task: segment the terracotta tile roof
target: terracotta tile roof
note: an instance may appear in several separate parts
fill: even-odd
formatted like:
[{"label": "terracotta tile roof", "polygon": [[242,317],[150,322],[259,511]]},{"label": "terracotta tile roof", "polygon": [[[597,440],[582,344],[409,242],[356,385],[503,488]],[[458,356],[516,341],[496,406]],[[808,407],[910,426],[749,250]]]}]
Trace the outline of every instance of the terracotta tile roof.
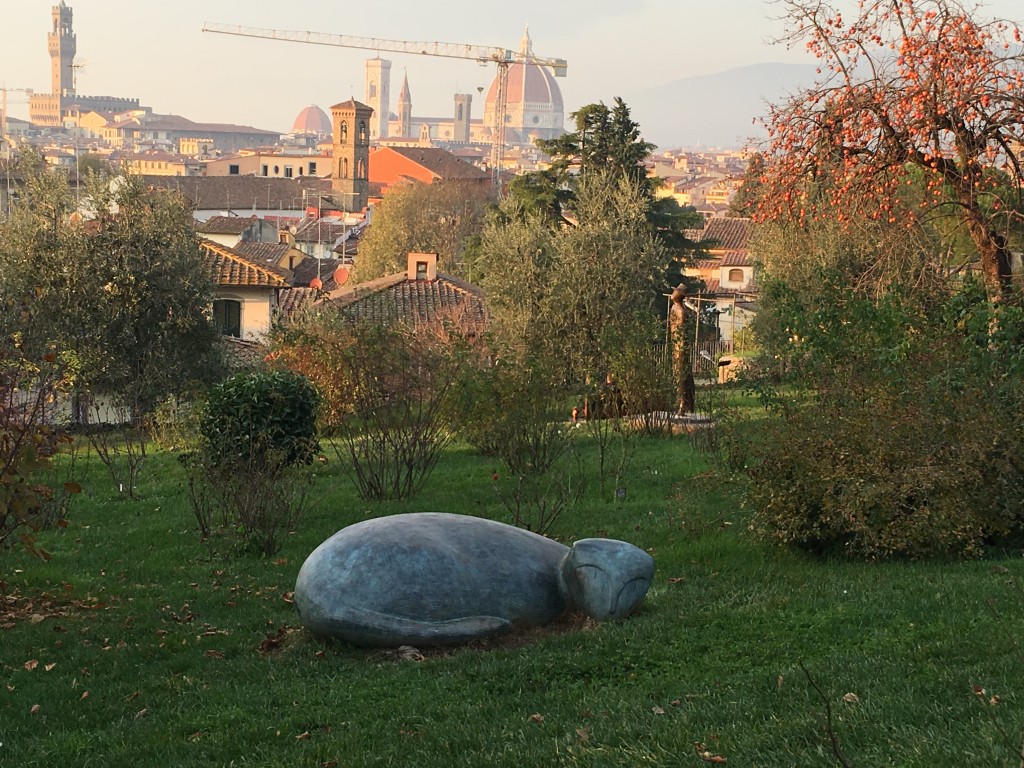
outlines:
[{"label": "terracotta tile roof", "polygon": [[330,218],[322,218],[318,219],[307,219],[299,225],[294,236],[297,242],[318,243],[334,243],[353,228],[343,222]]},{"label": "terracotta tile roof", "polygon": [[340,289],[342,285],[336,282],[335,275],[339,267],[351,271],[351,264],[345,264],[336,259],[318,259],[314,257],[309,257],[300,262],[293,270],[294,275],[293,286],[298,287],[309,286],[314,277],[319,277],[323,285],[321,291],[330,292]]},{"label": "terracotta tile roof", "polygon": [[409,280],[403,272],[355,286],[330,302],[351,319],[382,323],[387,323],[402,320],[414,323],[434,321],[447,312],[464,310],[468,313],[467,321],[482,326],[486,317],[483,295],[480,288],[439,272],[436,280]]},{"label": "terracotta tile roof", "polygon": [[333,110],[356,109],[372,110],[372,108],[367,105],[353,99],[348,100],[334,105],[329,109]]},{"label": "terracotta tile roof", "polygon": [[432,147],[389,147],[388,149],[423,167],[433,174],[440,180],[484,180],[489,179],[489,174],[476,166],[461,159],[446,150]]},{"label": "terracotta tile roof", "polygon": [[720,292],[721,288],[720,280],[715,278],[715,279],[704,279],[705,287],[705,293],[716,293]]},{"label": "terracotta tile roof", "polygon": [[283,210],[304,211],[311,194],[329,195],[331,190],[331,179],[305,176],[290,179],[241,175],[235,176],[163,176],[143,175],[139,178],[147,186],[178,191],[198,210],[236,210],[242,212],[254,210]]},{"label": "terracotta tile roof", "polygon": [[715,241],[707,244],[710,250],[742,250],[747,248],[752,226],[752,220],[748,218],[712,218],[707,221],[703,229],[690,229],[685,231],[686,237],[697,242],[708,241]]},{"label": "terracotta tile roof", "polygon": [[113,124],[108,124],[107,128],[121,128],[133,125],[137,126],[141,130],[159,130],[184,131],[199,134],[236,133],[259,135],[268,137],[281,135],[280,133],[241,125],[213,123],[198,123],[179,115],[154,113],[141,118],[132,117]]},{"label": "terracotta tile roof", "polygon": [[228,367],[233,371],[252,370],[263,366],[267,348],[261,343],[229,336],[221,336],[225,346],[225,356]]},{"label": "terracotta tile roof", "polygon": [[277,310],[278,316],[288,319],[293,319],[314,305],[322,292],[308,287],[293,287],[284,290],[279,293]]},{"label": "terracotta tile roof", "polygon": [[285,243],[241,242],[232,247],[234,251],[256,262],[278,265],[291,248]]},{"label": "terracotta tile roof", "polygon": [[728,250],[723,253],[721,257],[721,265],[727,267],[754,266],[748,250],[742,250]]},{"label": "terracotta tile roof", "polygon": [[292,280],[290,271],[271,265],[254,261],[231,248],[226,247],[205,239],[201,239],[201,247],[210,260],[209,264],[211,276],[216,284],[222,286],[242,286],[280,288],[287,288]]},{"label": "terracotta tile roof", "polygon": [[196,223],[196,231],[201,234],[222,234],[241,235],[252,223],[257,217],[229,216],[213,216],[203,222]]}]

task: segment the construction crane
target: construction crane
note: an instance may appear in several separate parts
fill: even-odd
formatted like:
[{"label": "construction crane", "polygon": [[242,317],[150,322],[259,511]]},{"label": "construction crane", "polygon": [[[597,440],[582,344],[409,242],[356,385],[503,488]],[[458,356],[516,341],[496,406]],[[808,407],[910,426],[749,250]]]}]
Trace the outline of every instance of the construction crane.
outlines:
[{"label": "construction crane", "polygon": [[504,158],[508,71],[510,65],[516,63],[533,64],[551,68],[555,77],[564,77],[568,71],[566,59],[542,57],[498,47],[456,43],[403,41],[303,31],[291,31],[212,23],[206,22],[202,31],[240,36],[328,46],[356,48],[399,53],[473,60],[479,63],[494,63],[498,70],[495,104],[495,120],[491,154],[492,177],[496,189],[500,189],[501,166]]},{"label": "construction crane", "polygon": [[7,116],[8,92],[14,92],[23,93],[30,98],[34,93],[33,89],[25,88],[9,88],[5,86],[0,86],[0,116],[0,137],[7,136]]}]

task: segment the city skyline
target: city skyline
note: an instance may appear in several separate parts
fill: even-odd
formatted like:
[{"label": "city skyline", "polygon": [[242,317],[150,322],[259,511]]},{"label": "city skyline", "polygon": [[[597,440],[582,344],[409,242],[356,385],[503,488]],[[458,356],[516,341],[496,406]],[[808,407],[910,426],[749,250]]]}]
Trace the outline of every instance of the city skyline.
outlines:
[{"label": "city skyline", "polygon": [[[782,9],[770,0],[720,0],[715,3],[688,3],[675,0],[643,0],[627,5],[614,0],[572,0],[558,4],[521,0],[512,12],[488,3],[448,0],[443,13],[426,11],[424,4],[401,0],[370,8],[350,22],[346,6],[324,0],[296,0],[291,4],[255,9],[243,0],[187,0],[144,7],[128,0],[71,0],[78,51],[76,63],[77,92],[82,95],[135,97],[158,113],[180,114],[197,121],[234,123],[287,133],[300,110],[312,103],[324,109],[349,98],[364,99],[364,62],[374,51],[244,38],[201,32],[204,22],[414,41],[465,43],[517,49],[524,28],[528,26],[537,55],[568,60],[568,77],[559,79],[568,127],[571,112],[588,103],[605,101],[678,80],[766,62],[812,63],[806,52],[768,43],[785,30],[776,17]],[[392,61],[392,90],[395,94],[404,74],[408,73],[415,115],[450,116],[457,91],[473,95],[472,116],[482,118],[484,97],[495,74],[494,66],[427,56],[381,52]],[[46,40],[53,0],[35,0],[6,9],[0,48],[0,85],[48,93],[50,80]],[[1013,17],[1013,0],[993,0],[982,7],[984,15]],[[27,118],[27,106],[12,92],[8,108],[11,116]]]}]

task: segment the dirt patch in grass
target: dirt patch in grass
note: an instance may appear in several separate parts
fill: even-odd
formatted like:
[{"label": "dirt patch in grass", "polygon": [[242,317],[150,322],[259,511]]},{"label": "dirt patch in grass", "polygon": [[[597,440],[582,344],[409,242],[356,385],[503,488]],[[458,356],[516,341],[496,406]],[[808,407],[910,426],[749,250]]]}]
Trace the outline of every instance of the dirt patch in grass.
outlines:
[{"label": "dirt patch in grass", "polygon": [[426,659],[447,657],[470,650],[475,651],[490,651],[517,648],[531,644],[543,638],[577,632],[591,631],[599,626],[598,622],[579,612],[570,612],[543,626],[536,627],[530,626],[517,627],[507,633],[492,637],[479,639],[462,644],[450,646],[425,646],[421,648],[408,646],[372,652],[373,657],[378,659],[422,661]]}]

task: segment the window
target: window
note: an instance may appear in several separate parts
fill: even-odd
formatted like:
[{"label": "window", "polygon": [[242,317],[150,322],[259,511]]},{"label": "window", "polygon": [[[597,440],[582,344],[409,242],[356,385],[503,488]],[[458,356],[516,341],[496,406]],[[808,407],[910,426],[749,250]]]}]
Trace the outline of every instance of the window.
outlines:
[{"label": "window", "polygon": [[275,176],[281,175],[280,174],[280,167],[276,165],[273,168],[273,172]]},{"label": "window", "polygon": [[339,139],[341,143],[347,142],[347,136],[348,132],[347,125],[347,121],[341,121],[339,125]]},{"label": "window", "polygon": [[316,175],[317,171],[317,167],[316,162],[310,161],[308,165],[308,175]]},{"label": "window", "polygon": [[366,122],[361,120],[358,124],[358,139],[360,143],[364,143],[366,140]]},{"label": "window", "polygon": [[457,111],[457,120],[461,122],[464,118],[464,105],[459,103]]},{"label": "window", "polygon": [[265,177],[268,176],[269,168],[270,167],[266,164],[261,165],[261,175]]},{"label": "window", "polygon": [[293,178],[293,166],[284,166],[284,176],[287,178]]},{"label": "window", "polygon": [[228,171],[229,175],[239,175],[240,172],[238,164],[230,164],[228,167]]},{"label": "window", "polygon": [[236,300],[214,300],[213,305],[213,317],[215,328],[221,335],[236,337],[241,337],[241,324],[240,320],[241,310],[241,303]]},{"label": "window", "polygon": [[375,82],[371,82],[369,86],[369,98],[372,99],[376,97],[377,93],[377,87]]},{"label": "window", "polygon": [[744,273],[742,269],[735,268],[729,270],[728,275],[728,280],[731,282],[744,282]]},{"label": "window", "polygon": [[416,280],[422,280],[426,279],[427,275],[427,266],[428,266],[426,261],[416,261]]}]

